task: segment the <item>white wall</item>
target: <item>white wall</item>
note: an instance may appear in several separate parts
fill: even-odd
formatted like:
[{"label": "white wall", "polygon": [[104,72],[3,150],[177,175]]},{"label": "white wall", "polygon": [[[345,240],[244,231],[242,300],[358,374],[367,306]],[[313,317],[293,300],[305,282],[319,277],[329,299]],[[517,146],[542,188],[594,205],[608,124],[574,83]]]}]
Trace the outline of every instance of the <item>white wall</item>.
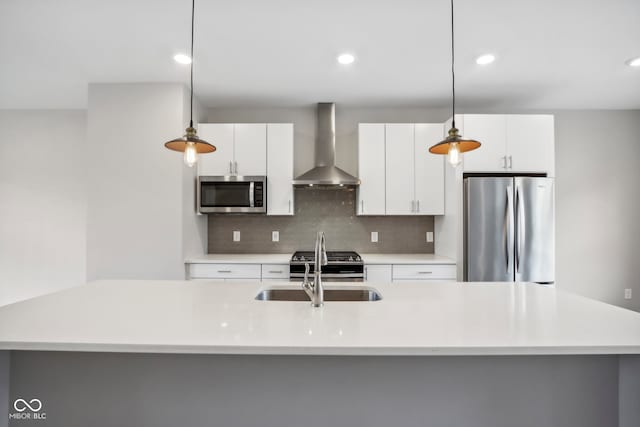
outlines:
[{"label": "white wall", "polygon": [[91,84],[89,88],[88,118],[89,194],[87,250],[89,279],[123,278],[144,279],[179,279],[184,277],[183,252],[183,164],[181,154],[165,149],[163,143],[184,133],[184,86],[180,84]]},{"label": "white wall", "polygon": [[87,204],[85,175],[86,171],[86,111],[70,111],[0,110],[0,305],[6,304],[84,283],[86,279],[86,214]]},{"label": "white wall", "polygon": [[[200,257],[207,252],[207,215],[197,215],[196,199],[197,167],[195,166],[191,168],[187,167],[183,167],[182,196],[182,249],[184,258]],[[194,99],[194,125],[197,129],[197,122],[203,121],[207,111]],[[185,128],[189,120],[189,90],[184,91],[184,103],[183,120]],[[174,154],[179,158],[173,161],[178,161],[182,163],[182,158],[179,152]],[[204,155],[215,155],[215,152],[210,154]]]},{"label": "white wall", "polygon": [[[557,282],[559,287],[600,300],[640,311],[640,111],[566,111],[556,113],[556,148]],[[624,288],[633,288],[633,300],[623,300]]]}]

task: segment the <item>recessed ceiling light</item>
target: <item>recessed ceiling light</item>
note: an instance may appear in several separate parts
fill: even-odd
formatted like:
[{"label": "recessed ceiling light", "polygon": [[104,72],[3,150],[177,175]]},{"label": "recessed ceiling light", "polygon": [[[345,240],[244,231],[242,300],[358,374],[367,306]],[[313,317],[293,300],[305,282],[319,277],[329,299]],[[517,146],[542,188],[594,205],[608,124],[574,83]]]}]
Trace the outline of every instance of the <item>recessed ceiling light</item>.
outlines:
[{"label": "recessed ceiling light", "polygon": [[173,59],[178,63],[186,65],[191,64],[192,60],[191,59],[188,55],[182,54],[178,54],[173,57]]},{"label": "recessed ceiling light", "polygon": [[640,67],[640,57],[636,57],[638,58],[634,58],[627,61],[627,65],[631,66],[632,67]]},{"label": "recessed ceiling light", "polygon": [[487,65],[495,61],[495,56],[491,54],[480,55],[476,60],[477,65]]},{"label": "recessed ceiling light", "polygon": [[347,65],[352,63],[355,61],[355,57],[351,54],[347,53],[343,53],[337,57],[337,59],[340,64]]}]

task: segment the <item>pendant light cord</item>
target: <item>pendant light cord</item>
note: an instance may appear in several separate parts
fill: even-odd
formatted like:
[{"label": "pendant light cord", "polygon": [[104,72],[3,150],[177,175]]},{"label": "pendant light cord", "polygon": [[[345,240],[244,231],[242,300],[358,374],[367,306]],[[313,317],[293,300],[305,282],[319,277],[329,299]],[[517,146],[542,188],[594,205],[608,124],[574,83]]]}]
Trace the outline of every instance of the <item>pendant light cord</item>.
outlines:
[{"label": "pendant light cord", "polygon": [[191,28],[191,50],[190,54],[191,58],[190,71],[190,127],[193,128],[193,65],[194,59],[193,55],[194,49],[194,20],[195,0],[192,0]]},{"label": "pendant light cord", "polygon": [[455,70],[454,66],[455,62],[454,37],[454,5],[453,0],[451,0],[451,62],[452,84],[452,128],[455,128]]}]

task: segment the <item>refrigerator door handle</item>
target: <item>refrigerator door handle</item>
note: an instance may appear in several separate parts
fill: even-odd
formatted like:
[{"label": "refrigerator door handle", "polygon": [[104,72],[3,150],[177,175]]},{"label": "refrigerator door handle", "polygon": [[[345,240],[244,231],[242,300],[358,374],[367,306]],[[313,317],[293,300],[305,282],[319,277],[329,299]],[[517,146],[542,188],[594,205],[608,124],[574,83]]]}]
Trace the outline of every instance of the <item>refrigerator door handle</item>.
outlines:
[{"label": "refrigerator door handle", "polygon": [[506,193],[505,220],[506,231],[505,234],[504,244],[506,263],[506,271],[508,275],[509,269],[511,259],[513,255],[512,253],[514,237],[513,235],[514,229],[514,212],[512,196],[513,192],[513,188],[508,185]]},{"label": "refrigerator door handle", "polygon": [[522,246],[526,237],[525,232],[525,227],[524,208],[521,195],[520,194],[520,188],[516,185],[516,222],[517,220],[516,229],[516,240],[515,244],[516,256],[515,254],[516,262],[515,266],[516,270],[516,273],[519,273],[520,265],[520,261],[522,256],[523,248]]}]

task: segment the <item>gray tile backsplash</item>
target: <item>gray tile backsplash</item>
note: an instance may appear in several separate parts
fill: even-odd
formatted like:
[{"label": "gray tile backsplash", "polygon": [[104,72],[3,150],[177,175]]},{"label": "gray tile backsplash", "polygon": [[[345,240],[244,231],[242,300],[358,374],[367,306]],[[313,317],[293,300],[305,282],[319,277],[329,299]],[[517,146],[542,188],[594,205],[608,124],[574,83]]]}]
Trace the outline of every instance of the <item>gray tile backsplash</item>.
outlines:
[{"label": "gray tile backsplash", "polygon": [[[353,250],[363,253],[434,253],[434,243],[426,243],[425,232],[434,230],[434,220],[432,216],[355,216],[355,189],[318,189],[303,188],[295,190],[295,216],[240,215],[208,215],[208,253],[292,253],[296,250],[313,250],[316,231],[325,231],[328,250]],[[370,233],[376,230],[379,234],[378,243],[370,243]],[[233,230],[241,231],[241,242],[233,242]],[[279,230],[280,242],[272,242],[271,233]]]}]

